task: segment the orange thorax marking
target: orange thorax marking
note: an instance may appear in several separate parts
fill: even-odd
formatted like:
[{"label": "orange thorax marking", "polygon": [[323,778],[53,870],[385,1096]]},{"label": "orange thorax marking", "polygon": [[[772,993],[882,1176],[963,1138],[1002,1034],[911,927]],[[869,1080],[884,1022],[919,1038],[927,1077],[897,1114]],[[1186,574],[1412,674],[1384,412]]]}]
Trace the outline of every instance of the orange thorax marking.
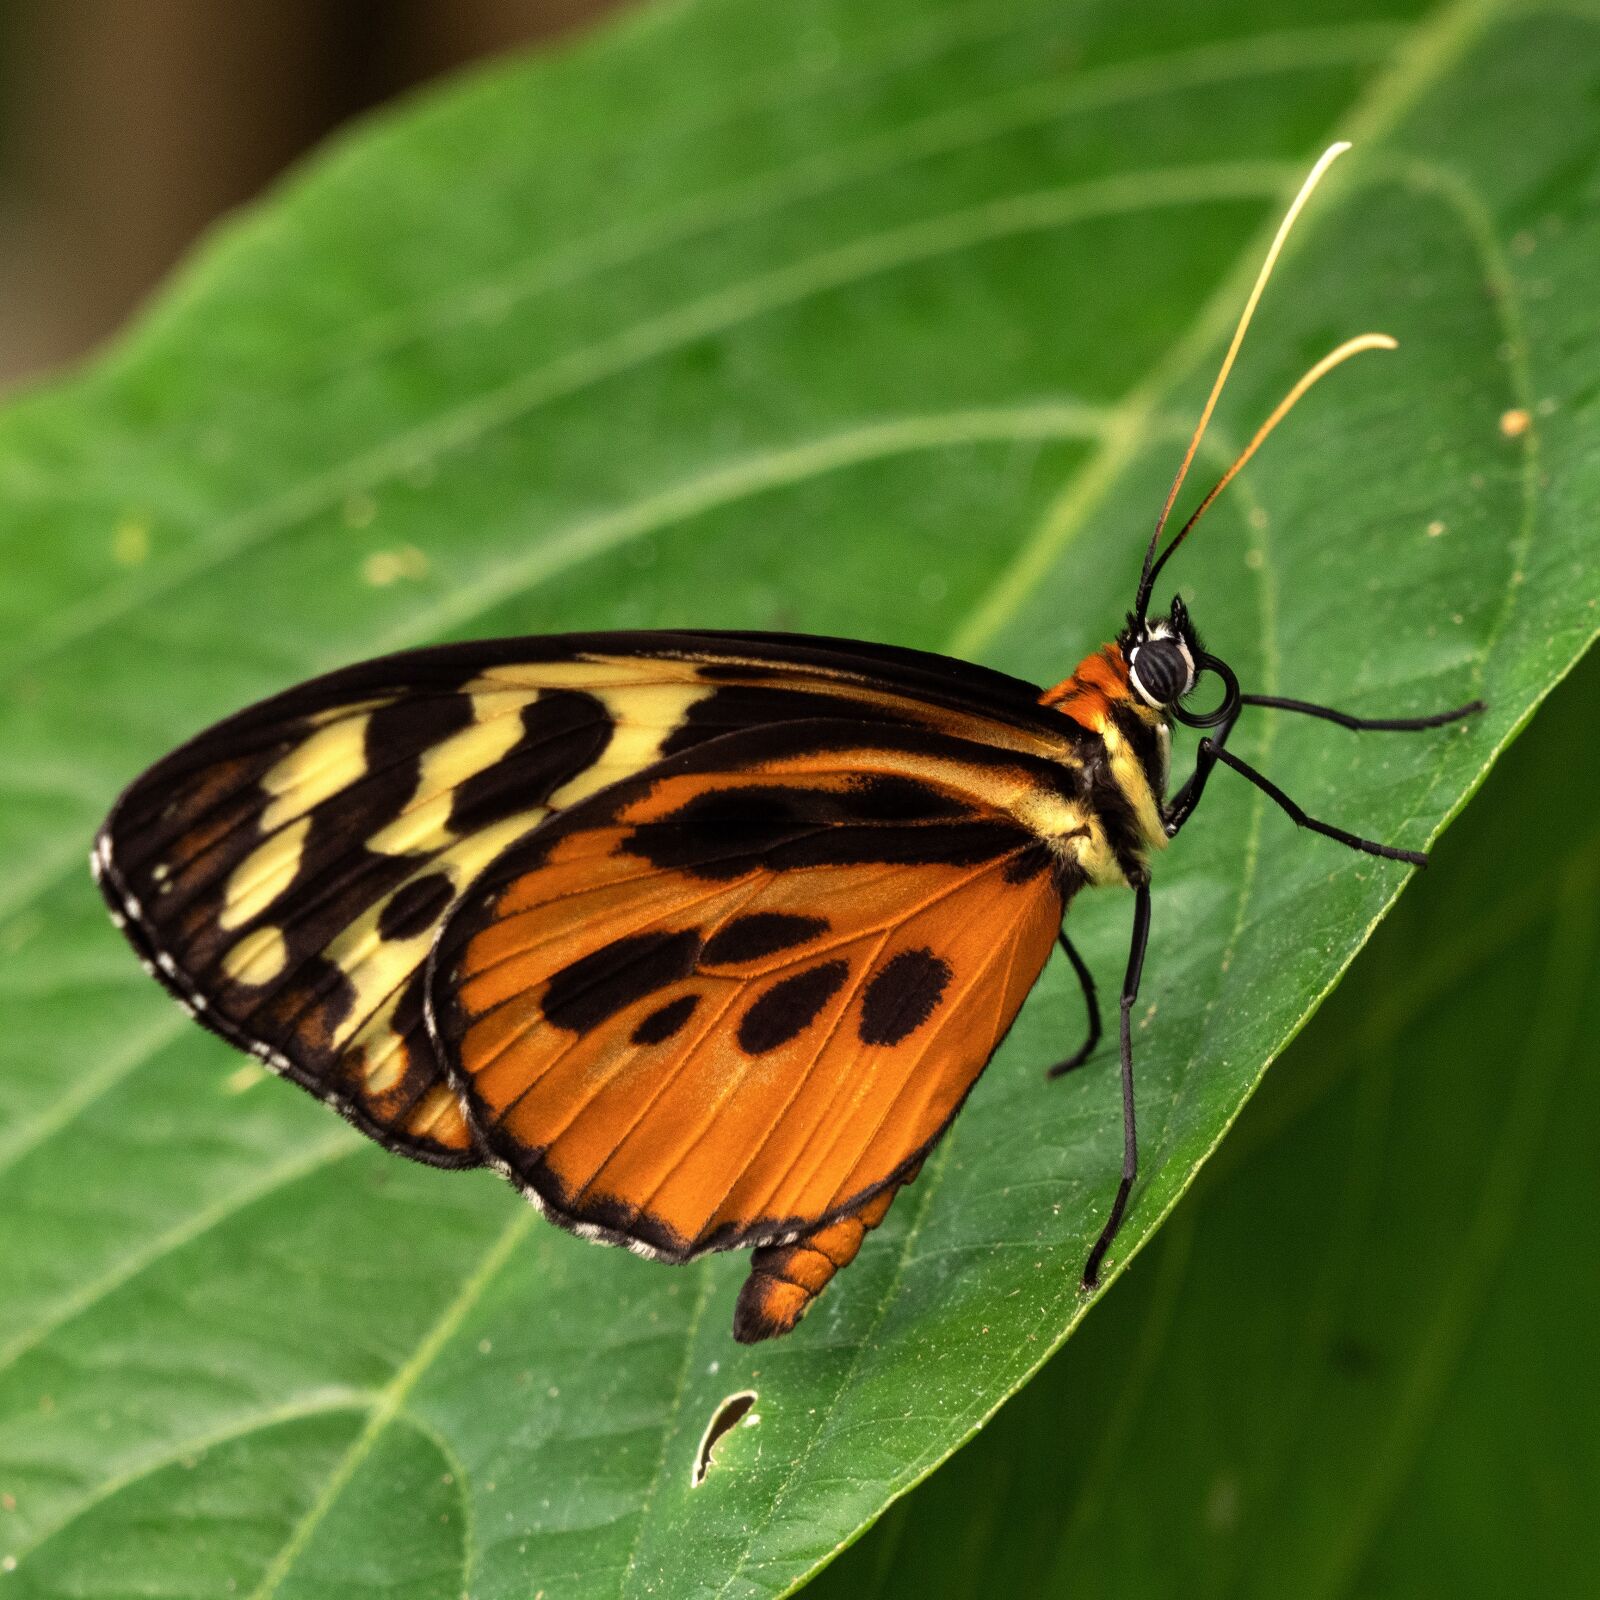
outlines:
[{"label": "orange thorax marking", "polygon": [[1127,668],[1120,648],[1112,642],[1086,657],[1068,678],[1043,693],[1040,698],[1043,705],[1052,707],[1094,733],[1103,734],[1110,720],[1113,703],[1134,703]]},{"label": "orange thorax marking", "polygon": [[[1161,791],[1165,787],[1167,758],[1167,726],[1163,717],[1142,703],[1133,691],[1121,648],[1113,643],[1086,657],[1068,679],[1041,694],[1041,703],[1053,708],[1099,738],[1104,744],[1111,776],[1132,809],[1145,848],[1164,849],[1168,841],[1163,820]],[[1118,707],[1155,733],[1158,741],[1158,771],[1154,783],[1112,715]],[[1107,881],[1100,873],[1090,870],[1095,881]]]}]

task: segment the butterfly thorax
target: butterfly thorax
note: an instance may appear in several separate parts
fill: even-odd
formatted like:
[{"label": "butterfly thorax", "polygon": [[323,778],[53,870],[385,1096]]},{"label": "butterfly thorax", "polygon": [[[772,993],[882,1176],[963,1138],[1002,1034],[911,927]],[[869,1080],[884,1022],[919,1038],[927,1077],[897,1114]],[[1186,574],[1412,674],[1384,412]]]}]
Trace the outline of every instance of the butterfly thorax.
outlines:
[{"label": "butterfly thorax", "polygon": [[1085,851],[1081,863],[1090,883],[1122,885],[1142,875],[1148,851],[1165,847],[1168,841],[1161,810],[1167,778],[1170,752],[1170,723],[1164,712],[1144,704],[1134,692],[1122,648],[1112,642],[1086,657],[1068,678],[1043,693],[1041,702],[1071,721],[1087,735],[1084,768],[1090,798],[1106,842],[1105,849]]}]

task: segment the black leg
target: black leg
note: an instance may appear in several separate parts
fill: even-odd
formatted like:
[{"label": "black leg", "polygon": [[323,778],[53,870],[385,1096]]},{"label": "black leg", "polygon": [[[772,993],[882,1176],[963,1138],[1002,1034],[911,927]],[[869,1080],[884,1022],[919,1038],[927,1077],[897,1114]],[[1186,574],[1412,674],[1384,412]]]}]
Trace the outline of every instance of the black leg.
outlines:
[{"label": "black leg", "polygon": [[1237,720],[1236,713],[1219,726],[1215,734],[1202,740],[1198,748],[1194,771],[1166,805],[1162,815],[1168,837],[1174,837],[1197,807],[1207,781],[1217,761],[1217,754],[1225,744]]},{"label": "black leg", "polygon": [[[1384,856],[1425,864],[1416,852],[1394,852],[1309,819],[1253,769],[1245,773],[1243,764],[1225,754],[1224,747],[1237,719],[1236,715],[1221,725],[1214,735],[1200,743],[1193,773],[1169,801],[1163,814],[1168,837],[1175,836],[1197,806],[1212,770],[1221,760],[1260,784],[1297,822],[1357,848]],[[1298,712],[1327,720],[1357,731],[1420,731],[1445,725],[1484,711],[1485,703],[1479,700],[1449,711],[1416,718],[1372,719],[1358,718],[1330,707],[1286,697],[1247,694],[1240,697],[1239,705]]]},{"label": "black leg", "polygon": [[1388,846],[1359,836],[1312,818],[1266,777],[1241,759],[1209,740],[1203,740],[1199,749],[1204,753],[1208,744],[1212,744],[1212,756],[1244,777],[1272,799],[1297,825],[1331,838],[1351,848],[1382,858],[1402,861],[1419,866],[1427,866],[1427,858],[1424,853]]},{"label": "black leg", "polygon": [[1102,1026],[1097,994],[1092,975],[1066,933],[1063,929],[1059,935],[1059,943],[1079,979],[1088,1011],[1089,1029],[1087,1039],[1071,1056],[1048,1069],[1047,1077],[1054,1079],[1075,1069],[1087,1061],[1101,1038]]},{"label": "black leg", "polygon": [[1419,731],[1443,726],[1486,710],[1485,702],[1478,700],[1448,711],[1416,718],[1359,718],[1326,706],[1285,697],[1246,694],[1241,697],[1241,704],[1297,712],[1324,719],[1356,731]]},{"label": "black leg", "polygon": [[1102,1261],[1121,1226],[1128,1199],[1137,1175],[1137,1145],[1131,1029],[1131,1015],[1137,996],[1149,931],[1150,917],[1150,891],[1147,882],[1135,886],[1135,911],[1130,951],[1120,1003],[1120,1045],[1124,1132],[1124,1152],[1122,1174],[1110,1214],[1085,1263],[1081,1287],[1091,1291],[1097,1286]]}]

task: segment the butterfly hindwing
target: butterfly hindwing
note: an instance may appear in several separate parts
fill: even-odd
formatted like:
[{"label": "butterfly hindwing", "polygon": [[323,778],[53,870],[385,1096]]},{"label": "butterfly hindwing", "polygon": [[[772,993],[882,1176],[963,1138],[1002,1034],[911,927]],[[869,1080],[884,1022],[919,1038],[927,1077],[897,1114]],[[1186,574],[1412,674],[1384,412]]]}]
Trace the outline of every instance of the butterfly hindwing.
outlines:
[{"label": "butterfly hindwing", "polygon": [[611,784],[728,735],[846,712],[857,724],[938,726],[1039,754],[1059,742],[1020,682],[905,650],[783,637],[655,634],[493,641],[413,652],[352,667],[291,690],[220,723],[150,769],[121,797],[95,843],[94,868],[114,914],[157,977],[208,1026],[325,1099],[387,1148],[442,1165],[473,1165],[481,1158],[423,1025],[424,963],[441,924],[502,851]]},{"label": "butterfly hindwing", "polygon": [[911,1170],[944,1129],[1009,1027],[1056,940],[1063,900],[1046,836],[1071,812],[1070,769],[929,730],[817,720],[732,734],[666,762],[562,815],[501,856],[452,913],[431,960],[428,1001],[436,1045],[463,1096],[480,1148],[562,1223],[672,1259],[786,1237],[848,1213]]}]

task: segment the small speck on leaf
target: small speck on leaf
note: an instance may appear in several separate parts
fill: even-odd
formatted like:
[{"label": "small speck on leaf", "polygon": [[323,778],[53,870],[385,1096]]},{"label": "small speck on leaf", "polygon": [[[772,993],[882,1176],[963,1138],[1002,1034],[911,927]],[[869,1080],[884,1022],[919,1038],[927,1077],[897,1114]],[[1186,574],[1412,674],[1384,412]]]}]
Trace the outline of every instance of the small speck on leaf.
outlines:
[{"label": "small speck on leaf", "polygon": [[150,551],[150,527],[147,521],[137,518],[125,518],[115,528],[112,541],[112,555],[115,562],[122,567],[135,567],[143,564],[148,558]]},{"label": "small speck on leaf", "polygon": [[366,557],[362,565],[362,575],[365,582],[374,587],[386,587],[402,579],[419,579],[427,574],[430,564],[425,553],[413,546],[405,546],[398,550],[374,552]]},{"label": "small speck on leaf", "polygon": [[1207,1498],[1205,1515],[1208,1526],[1216,1533],[1230,1532],[1238,1522],[1240,1493],[1238,1479],[1233,1474],[1223,1474],[1215,1481]]}]

